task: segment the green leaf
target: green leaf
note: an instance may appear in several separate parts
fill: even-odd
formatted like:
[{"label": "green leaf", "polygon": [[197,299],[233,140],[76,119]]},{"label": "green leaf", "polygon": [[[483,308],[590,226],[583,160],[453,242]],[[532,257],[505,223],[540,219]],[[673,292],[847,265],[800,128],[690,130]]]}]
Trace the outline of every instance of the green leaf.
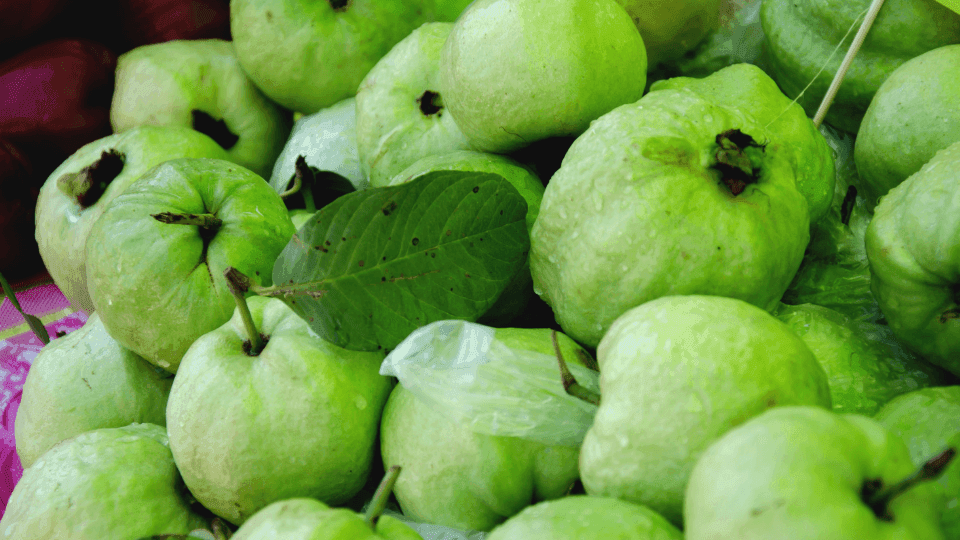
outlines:
[{"label": "green leaf", "polygon": [[359,191],[342,196],[316,213],[292,239],[276,261],[273,271],[274,287],[260,293],[283,297],[321,337],[347,349],[362,350],[391,349],[414,330],[433,321],[448,319],[476,320],[493,304],[526,259],[530,240],[525,224],[526,202],[513,186],[498,174],[439,170],[402,185]]},{"label": "green leaf", "polygon": [[31,330],[43,344],[49,343],[50,339],[49,335],[42,322],[39,318],[33,315],[25,313],[22,313],[23,316]]}]

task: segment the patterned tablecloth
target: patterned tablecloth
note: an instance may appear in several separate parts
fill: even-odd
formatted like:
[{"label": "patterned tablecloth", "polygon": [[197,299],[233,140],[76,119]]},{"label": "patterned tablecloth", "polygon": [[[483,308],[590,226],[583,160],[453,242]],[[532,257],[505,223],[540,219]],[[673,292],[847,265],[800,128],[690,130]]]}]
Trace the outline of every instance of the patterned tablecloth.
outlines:
[{"label": "patterned tablecloth", "polygon": [[[8,299],[4,298],[0,306],[0,516],[2,516],[14,487],[24,472],[15,448],[14,425],[16,414],[20,404],[23,385],[31,364],[44,345],[33,334]],[[61,333],[65,334],[82,327],[88,316],[83,312],[74,310],[56,286],[52,284],[43,284],[15,294],[20,304],[26,312],[40,317],[52,338]]]}]

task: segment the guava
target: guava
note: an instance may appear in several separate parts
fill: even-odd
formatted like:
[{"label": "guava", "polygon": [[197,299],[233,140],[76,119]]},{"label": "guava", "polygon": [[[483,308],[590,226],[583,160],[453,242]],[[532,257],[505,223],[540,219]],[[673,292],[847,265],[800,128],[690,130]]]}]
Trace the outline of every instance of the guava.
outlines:
[{"label": "guava", "polygon": [[122,427],[134,423],[150,423],[165,427],[166,403],[173,380],[171,376],[120,345],[109,335],[95,311],[80,329],[52,341],[42,349],[32,363],[24,383],[21,401],[15,420],[15,436],[17,452],[23,466],[28,467],[47,450],[59,442],[84,432],[104,428]]},{"label": "guava", "polygon": [[617,0],[631,17],[641,34],[647,53],[647,68],[652,69],[663,63],[670,63],[679,59],[686,53],[694,48],[713,30],[719,25],[719,15],[721,0]]},{"label": "guava", "polygon": [[860,178],[859,184],[872,209],[880,197],[911,175],[915,173],[939,151],[960,139],[960,65],[960,44],[937,48],[911,59],[893,71],[878,89],[866,111],[857,136],[854,155]]},{"label": "guava", "polygon": [[960,141],[939,152],[916,173],[912,175],[882,198],[866,231],[865,242],[871,277],[871,289],[886,320],[897,339],[927,360],[960,376],[960,279],[956,270],[960,255],[960,225],[956,222],[960,211]]},{"label": "guava", "polygon": [[252,516],[241,526],[231,538],[233,540],[422,540],[421,536],[408,526],[395,518],[388,516],[380,516],[374,529],[354,512],[344,508],[332,508],[317,500],[305,498],[293,498],[270,504]]},{"label": "guava", "polygon": [[46,452],[26,470],[13,491],[0,522],[0,537],[15,540],[47,540],[67,537],[72,540],[135,539],[164,534],[183,534],[206,525],[203,518],[190,507],[191,499],[173,460],[164,428],[153,424],[132,424],[124,427],[99,429],[83,433],[60,443]]},{"label": "guava", "polygon": [[831,150],[801,109],[781,94],[774,83],[757,67],[739,63],[701,80],[685,78],[660,81],[639,101],[618,108],[596,120],[570,147],[558,172],[549,180],[531,236],[530,265],[535,291],[553,308],[557,321],[568,335],[589,346],[596,346],[611,323],[626,310],[662,296],[686,294],[716,295],[737,298],[769,310],[774,308],[797,271],[810,238],[810,221],[815,213],[828,211],[835,179]]}]

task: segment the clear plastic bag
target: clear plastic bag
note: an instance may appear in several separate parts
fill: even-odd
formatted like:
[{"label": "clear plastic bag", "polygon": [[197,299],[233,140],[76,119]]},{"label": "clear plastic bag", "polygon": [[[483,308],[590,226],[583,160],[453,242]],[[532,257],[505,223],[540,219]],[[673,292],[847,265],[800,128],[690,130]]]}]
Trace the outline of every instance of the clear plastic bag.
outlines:
[{"label": "clear plastic bag", "polygon": [[[454,421],[465,424],[474,432],[492,435],[518,437],[550,445],[579,446],[593,421],[597,406],[567,394],[563,386],[557,359],[553,356],[509,347],[497,339],[495,328],[460,320],[442,320],[422,327],[412,333],[387,356],[379,373],[396,377],[404,387]],[[568,367],[580,385],[599,394],[599,373],[565,360]]]}]

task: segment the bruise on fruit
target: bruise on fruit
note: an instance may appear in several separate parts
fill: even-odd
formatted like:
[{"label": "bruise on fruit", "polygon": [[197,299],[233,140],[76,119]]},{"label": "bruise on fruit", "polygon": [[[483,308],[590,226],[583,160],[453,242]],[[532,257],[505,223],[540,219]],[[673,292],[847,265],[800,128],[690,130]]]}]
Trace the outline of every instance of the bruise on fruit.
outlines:
[{"label": "bruise on fruit", "polygon": [[232,149],[238,141],[239,137],[230,131],[223,119],[215,119],[207,113],[200,110],[195,109],[191,111],[192,113],[192,125],[193,129],[207,135],[219,145],[226,150]]},{"label": "bruise on fruit", "polygon": [[86,208],[95,204],[102,196],[111,182],[121,173],[124,167],[125,155],[114,149],[109,149],[102,152],[100,158],[76,173],[65,174],[57,180],[58,186],[66,193],[74,197],[81,208]]},{"label": "bruise on fruit", "polygon": [[715,155],[716,163],[711,167],[721,172],[721,181],[728,189],[732,195],[737,196],[745,190],[747,185],[756,183],[758,172],[746,151],[749,148],[759,148],[761,152],[765,150],[766,144],[757,143],[750,135],[744,133],[738,129],[730,129],[717,135],[715,141],[718,147]]},{"label": "bruise on fruit", "polygon": [[442,116],[443,104],[440,94],[431,90],[427,90],[416,100],[419,106],[420,111],[426,116],[436,115],[438,118]]}]

